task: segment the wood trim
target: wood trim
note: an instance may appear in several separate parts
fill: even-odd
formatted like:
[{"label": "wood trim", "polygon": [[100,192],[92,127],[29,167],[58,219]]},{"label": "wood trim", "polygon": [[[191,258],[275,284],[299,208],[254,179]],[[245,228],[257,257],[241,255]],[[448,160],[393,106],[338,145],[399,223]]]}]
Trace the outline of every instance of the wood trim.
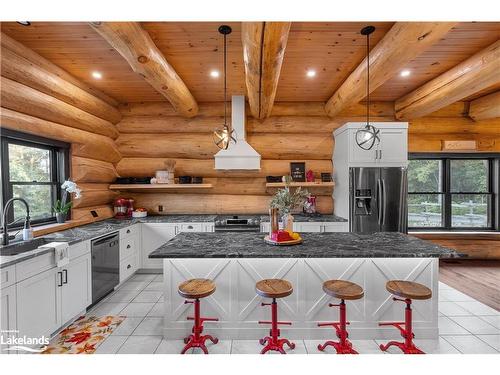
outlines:
[{"label": "wood trim", "polygon": [[[397,22],[377,45],[370,52],[370,87],[371,93],[392,77],[402,68],[421,53],[440,40],[456,24],[447,22]],[[324,106],[329,117],[335,117],[345,108],[360,102],[366,95],[367,64],[366,57],[337,90]]]},{"label": "wood trim", "polygon": [[90,24],[115,50],[119,52],[137,74],[141,75],[149,83],[160,93],[168,99],[178,113],[186,117],[192,117],[196,115],[198,111],[198,106],[193,96],[185,84],[157,47],[147,32],[136,22],[94,22]]},{"label": "wood trim", "polygon": [[470,102],[469,116],[474,120],[477,121],[496,118],[500,118],[500,91],[491,94],[480,98]]},{"label": "wood trim", "polygon": [[498,41],[459,64],[453,68],[399,99],[395,103],[396,117],[399,119],[411,119],[424,116],[437,110],[497,84],[500,82],[500,76],[498,73],[498,61],[500,61],[500,39]]},{"label": "wood trim", "polygon": [[245,78],[251,114],[255,118],[262,119],[267,117],[271,114],[276,94],[282,64],[291,24],[291,22],[242,22],[242,39],[245,70]]}]

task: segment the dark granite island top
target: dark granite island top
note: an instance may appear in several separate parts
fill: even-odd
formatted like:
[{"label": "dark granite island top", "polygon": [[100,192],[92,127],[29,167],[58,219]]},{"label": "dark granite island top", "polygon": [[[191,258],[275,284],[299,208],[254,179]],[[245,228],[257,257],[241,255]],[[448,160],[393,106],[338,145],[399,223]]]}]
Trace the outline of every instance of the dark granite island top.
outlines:
[{"label": "dark granite island top", "polygon": [[295,246],[276,246],[265,243],[263,239],[265,233],[232,233],[217,232],[213,233],[181,233],[151,253],[149,258],[451,258],[464,256],[455,251],[409,235],[395,232],[384,232],[369,234],[343,233],[302,233],[303,243]]}]

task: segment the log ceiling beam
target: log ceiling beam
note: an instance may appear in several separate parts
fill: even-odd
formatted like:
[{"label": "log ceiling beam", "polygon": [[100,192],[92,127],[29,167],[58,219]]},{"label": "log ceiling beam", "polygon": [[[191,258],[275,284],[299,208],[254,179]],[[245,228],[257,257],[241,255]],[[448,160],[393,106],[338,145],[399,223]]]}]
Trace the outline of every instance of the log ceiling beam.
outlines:
[{"label": "log ceiling beam", "polygon": [[291,22],[243,22],[242,27],[242,39],[245,70],[245,77],[248,96],[249,100],[250,110],[254,118],[263,119],[269,116],[272,110],[275,98],[282,64],[289,33]]},{"label": "log ceiling beam", "polygon": [[496,92],[470,102],[469,113],[469,117],[476,121],[495,118],[500,118],[500,91]]},{"label": "log ceiling beam", "polygon": [[456,66],[453,68],[399,99],[395,103],[395,111],[397,119],[411,119],[424,116],[446,106],[500,83],[499,65],[500,57],[500,39],[494,43]]},{"label": "log ceiling beam", "polygon": [[[448,33],[455,23],[441,22],[397,22],[370,52],[370,93],[375,90],[399,72],[408,63],[439,40]],[[329,117],[334,117],[344,109],[358,103],[366,97],[366,88],[367,70],[366,57],[337,90],[324,106]]]},{"label": "log ceiling beam", "polygon": [[136,22],[92,22],[90,25],[117,51],[122,55],[136,73],[140,75],[159,92],[168,99],[178,113],[183,116],[188,117],[192,117],[196,115],[198,111],[198,106],[195,99],[185,84],[157,47],[147,32]]}]

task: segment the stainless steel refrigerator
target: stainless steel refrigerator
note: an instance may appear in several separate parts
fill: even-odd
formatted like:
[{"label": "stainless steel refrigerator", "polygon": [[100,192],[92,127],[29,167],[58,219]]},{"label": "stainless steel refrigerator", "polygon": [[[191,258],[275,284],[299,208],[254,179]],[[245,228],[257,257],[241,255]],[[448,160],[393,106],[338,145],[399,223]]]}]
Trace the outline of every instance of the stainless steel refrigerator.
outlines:
[{"label": "stainless steel refrigerator", "polygon": [[349,171],[350,181],[349,185],[350,223],[350,232],[365,233],[385,231],[403,232],[407,233],[407,172],[405,167],[352,167]]}]

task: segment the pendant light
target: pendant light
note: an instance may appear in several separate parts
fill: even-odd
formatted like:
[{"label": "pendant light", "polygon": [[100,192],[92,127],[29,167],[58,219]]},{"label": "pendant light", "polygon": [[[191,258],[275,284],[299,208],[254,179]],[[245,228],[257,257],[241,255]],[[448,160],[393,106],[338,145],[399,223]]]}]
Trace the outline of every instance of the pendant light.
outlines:
[{"label": "pendant light", "polygon": [[366,125],[358,130],[355,135],[356,142],[359,147],[365,150],[371,150],[374,146],[379,144],[380,140],[379,135],[380,130],[371,125],[369,120],[370,102],[370,52],[369,35],[375,31],[375,26],[366,26],[361,30],[361,34],[367,36],[367,88],[366,121]]},{"label": "pendant light", "polygon": [[236,143],[235,133],[231,125],[227,120],[227,55],[226,38],[232,31],[231,27],[227,25],[221,25],[218,30],[223,36],[224,42],[223,54],[224,58],[223,66],[224,84],[224,123],[222,128],[216,129],[213,134],[214,143],[221,149],[226,150],[231,142]]}]

